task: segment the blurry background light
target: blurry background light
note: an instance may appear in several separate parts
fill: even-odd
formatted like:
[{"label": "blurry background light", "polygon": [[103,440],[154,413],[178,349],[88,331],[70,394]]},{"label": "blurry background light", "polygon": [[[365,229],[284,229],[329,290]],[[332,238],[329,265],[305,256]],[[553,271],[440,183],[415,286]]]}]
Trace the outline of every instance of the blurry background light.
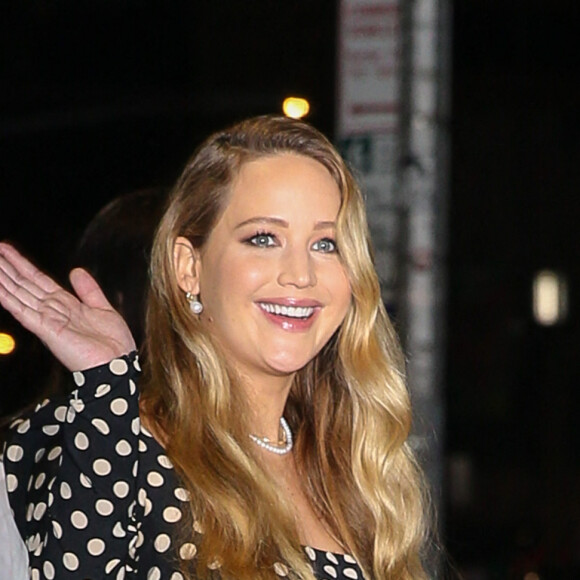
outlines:
[{"label": "blurry background light", "polygon": [[568,289],[565,277],[555,271],[547,270],[542,270],[535,275],[533,285],[533,312],[536,322],[544,326],[552,326],[562,322],[566,319],[568,311]]},{"label": "blurry background light", "polygon": [[10,335],[6,333],[0,333],[0,355],[7,355],[11,354],[14,350],[16,344],[14,338]]},{"label": "blurry background light", "polygon": [[308,113],[310,109],[310,104],[306,99],[298,97],[287,97],[283,103],[283,111],[286,116],[291,118],[298,119],[305,117]]}]

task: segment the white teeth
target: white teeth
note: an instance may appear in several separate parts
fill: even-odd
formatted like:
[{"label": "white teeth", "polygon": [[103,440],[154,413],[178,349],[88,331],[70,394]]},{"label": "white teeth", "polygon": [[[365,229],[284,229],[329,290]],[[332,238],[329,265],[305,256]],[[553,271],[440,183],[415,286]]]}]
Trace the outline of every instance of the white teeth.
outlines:
[{"label": "white teeth", "polygon": [[314,307],[298,307],[266,303],[259,303],[259,306],[265,311],[273,314],[296,318],[308,318],[314,313]]}]

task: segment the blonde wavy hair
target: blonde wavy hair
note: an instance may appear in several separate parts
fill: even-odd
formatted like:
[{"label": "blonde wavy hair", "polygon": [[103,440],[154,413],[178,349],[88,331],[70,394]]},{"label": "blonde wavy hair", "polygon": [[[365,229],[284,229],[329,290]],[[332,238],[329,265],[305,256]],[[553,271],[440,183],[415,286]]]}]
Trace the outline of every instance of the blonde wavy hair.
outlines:
[{"label": "blonde wavy hair", "polygon": [[142,413],[146,422],[160,436],[190,498],[191,513],[181,533],[197,547],[196,557],[181,564],[187,578],[212,578],[217,564],[220,578],[273,579],[281,569],[293,578],[314,579],[300,543],[291,505],[285,501],[264,469],[249,438],[247,404],[234,369],[230,368],[206,329],[190,311],[176,277],[172,258],[177,237],[185,236],[197,248],[202,248],[228,201],[231,186],[242,165],[249,160],[284,153],[303,155],[320,162],[335,179],[342,197],[337,223],[337,245],[352,288],[352,301],[343,323],[317,356],[296,374],[284,413],[295,436],[294,452],[307,497],[329,530],[358,561],[368,579],[425,579],[421,552],[425,542],[425,485],[407,440],[411,424],[411,409],[404,376],[404,362],[397,338],[381,300],[378,277],[374,269],[363,198],[349,170],[330,142],[310,125],[283,117],[265,116],[250,119],[209,137],[190,159],[176,185],[155,238],[151,264],[152,290],[149,300],[147,326],[147,368],[142,397]]}]

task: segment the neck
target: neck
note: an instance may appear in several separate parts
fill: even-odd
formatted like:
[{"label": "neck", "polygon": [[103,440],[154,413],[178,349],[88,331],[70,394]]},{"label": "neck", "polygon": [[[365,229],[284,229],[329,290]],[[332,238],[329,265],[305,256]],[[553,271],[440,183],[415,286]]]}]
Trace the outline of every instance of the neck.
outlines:
[{"label": "neck", "polygon": [[244,379],[243,383],[251,412],[250,422],[253,434],[262,437],[266,437],[271,441],[278,441],[280,426],[280,419],[283,415],[287,399],[292,383],[294,375],[281,377],[270,377],[266,380]]}]

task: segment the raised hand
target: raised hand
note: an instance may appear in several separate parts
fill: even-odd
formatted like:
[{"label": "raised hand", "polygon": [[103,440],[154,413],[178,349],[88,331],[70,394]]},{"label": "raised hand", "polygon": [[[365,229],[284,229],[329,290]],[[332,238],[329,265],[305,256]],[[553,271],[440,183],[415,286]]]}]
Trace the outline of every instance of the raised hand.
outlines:
[{"label": "raised hand", "polygon": [[13,315],[23,326],[40,338],[55,356],[71,371],[82,370],[103,364],[114,358],[128,353],[136,348],[133,338],[125,321],[113,308],[92,276],[83,269],[74,269],[69,277],[76,296],[68,292],[39,270],[11,246],[0,242],[0,305]]}]

